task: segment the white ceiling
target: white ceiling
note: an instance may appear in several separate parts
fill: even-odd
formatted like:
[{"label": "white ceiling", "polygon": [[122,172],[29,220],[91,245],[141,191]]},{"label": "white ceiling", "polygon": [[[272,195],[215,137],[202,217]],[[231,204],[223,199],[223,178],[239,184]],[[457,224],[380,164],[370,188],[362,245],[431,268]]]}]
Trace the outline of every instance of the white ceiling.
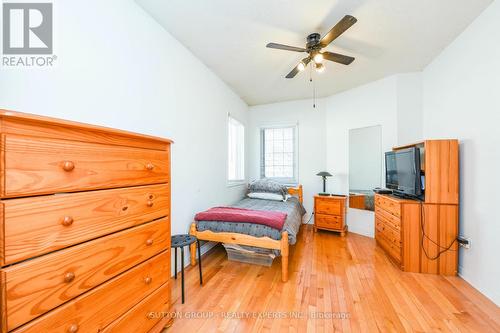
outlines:
[{"label": "white ceiling", "polygon": [[324,73],[317,75],[316,88],[318,97],[331,95],[392,74],[403,72],[420,71],[428,64],[490,4],[492,0],[272,0],[135,0],[168,31],[210,68],[250,105],[261,104],[312,97],[312,89],[307,72],[300,73],[293,79],[283,78],[306,54],[269,49],[264,46],[269,42],[274,42],[301,47],[305,46],[305,37],[312,32],[319,32],[322,36],[347,13],[359,19],[357,23],[329,46],[327,50],[356,57],[354,63],[349,66],[328,62]]}]

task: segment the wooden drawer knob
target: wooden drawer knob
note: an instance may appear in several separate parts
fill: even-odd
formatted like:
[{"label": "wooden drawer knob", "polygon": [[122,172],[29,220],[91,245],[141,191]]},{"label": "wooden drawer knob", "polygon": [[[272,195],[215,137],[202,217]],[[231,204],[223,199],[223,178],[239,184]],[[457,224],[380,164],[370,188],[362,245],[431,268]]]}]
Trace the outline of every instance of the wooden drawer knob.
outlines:
[{"label": "wooden drawer knob", "polygon": [[152,200],[148,200],[147,202],[147,206],[150,207],[152,207],[154,203]]},{"label": "wooden drawer knob", "polygon": [[75,167],[75,166],[74,162],[70,161],[64,161],[63,165],[62,167],[64,171],[68,172],[72,171]]},{"label": "wooden drawer knob", "polygon": [[68,329],[68,332],[70,333],[74,333],[78,332],[79,328],[80,327],[76,324],[72,324]]},{"label": "wooden drawer knob", "polygon": [[72,282],[75,278],[75,274],[73,272],[69,272],[65,274],[64,280],[67,284],[68,283]]},{"label": "wooden drawer knob", "polygon": [[146,242],[146,243],[147,246],[151,246],[153,244],[153,240],[152,239],[148,239]]},{"label": "wooden drawer knob", "polygon": [[154,169],[154,165],[151,163],[147,163],[146,165],[146,169],[150,171]]},{"label": "wooden drawer knob", "polygon": [[152,278],[150,277],[146,277],[144,280],[144,281],[146,284],[150,284],[152,282]]},{"label": "wooden drawer knob", "polygon": [[74,221],[72,217],[70,216],[65,216],[62,221],[62,225],[65,226],[70,226],[72,225]]}]

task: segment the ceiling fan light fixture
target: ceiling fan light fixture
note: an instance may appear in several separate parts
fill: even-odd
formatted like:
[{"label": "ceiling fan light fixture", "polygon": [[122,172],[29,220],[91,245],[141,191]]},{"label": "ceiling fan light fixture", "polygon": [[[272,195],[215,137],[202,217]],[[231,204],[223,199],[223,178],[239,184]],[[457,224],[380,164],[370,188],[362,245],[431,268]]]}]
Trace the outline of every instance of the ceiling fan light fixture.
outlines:
[{"label": "ceiling fan light fixture", "polygon": [[324,58],[322,54],[321,53],[317,53],[318,54],[314,55],[314,58],[313,59],[316,64],[318,64],[322,63]]},{"label": "ceiling fan light fixture", "polygon": [[319,73],[320,73],[324,72],[325,68],[324,64],[320,63],[316,63],[315,66],[316,71]]},{"label": "ceiling fan light fixture", "polygon": [[305,65],[302,61],[297,65],[297,69],[300,71],[304,71],[305,67]]}]

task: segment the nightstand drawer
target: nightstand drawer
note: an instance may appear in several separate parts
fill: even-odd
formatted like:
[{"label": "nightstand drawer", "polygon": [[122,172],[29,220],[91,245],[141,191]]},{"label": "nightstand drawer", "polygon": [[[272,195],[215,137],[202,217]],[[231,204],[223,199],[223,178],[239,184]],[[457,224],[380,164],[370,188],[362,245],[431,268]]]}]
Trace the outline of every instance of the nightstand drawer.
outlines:
[{"label": "nightstand drawer", "polygon": [[341,215],[342,213],[342,206],[340,201],[324,199],[325,200],[319,199],[317,199],[315,205],[315,212],[319,214],[337,215]]},{"label": "nightstand drawer", "polygon": [[315,224],[317,228],[335,229],[338,230],[342,229],[343,225],[343,218],[340,216],[336,216],[320,214],[317,213],[315,217]]}]

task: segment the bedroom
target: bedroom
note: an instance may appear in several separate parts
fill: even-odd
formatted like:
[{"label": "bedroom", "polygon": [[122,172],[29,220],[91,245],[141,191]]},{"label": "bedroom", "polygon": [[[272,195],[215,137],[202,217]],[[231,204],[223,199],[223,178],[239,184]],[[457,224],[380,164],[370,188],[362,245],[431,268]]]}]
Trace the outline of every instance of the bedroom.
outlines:
[{"label": "bedroom", "polygon": [[[76,153],[75,142],[97,148],[112,143],[113,148],[95,158],[112,158],[122,147],[167,149],[171,156],[168,199],[160,202],[168,206],[169,235],[189,233],[196,214],[213,207],[233,205],[245,197],[248,185],[263,175],[263,129],[292,128],[290,185],[301,186],[305,212],[296,243],[289,246],[287,282],[282,282],[282,257],[274,258],[270,267],[228,260],[225,248],[212,242],[201,242],[201,286],[199,267],[190,265],[190,248],[185,246],[184,305],[180,277],[174,278],[174,266],[181,275],[181,255],[170,255],[168,282],[172,291],[166,316],[154,309],[156,317],[143,323],[144,313],[125,323],[149,329],[152,322],[173,324],[167,331],[422,331],[500,331],[499,271],[497,237],[500,227],[495,209],[498,180],[493,176],[499,165],[498,145],[500,49],[495,33],[499,31],[500,5],[499,1],[411,1],[394,4],[388,1],[239,1],[130,1],[43,1],[39,2],[52,4],[53,31],[51,53],[34,54],[43,60],[38,67],[3,61],[0,67],[0,109],[37,115],[33,118],[17,118],[2,112],[2,226],[0,230],[2,331],[92,332],[106,328],[130,308],[110,302],[114,314],[102,319],[95,313],[72,323],[74,312],[67,321],[47,320],[117,278],[103,278],[89,287],[80,285],[83,277],[63,266],[58,292],[72,292],[63,302],[55,298],[41,309],[32,310],[45,296],[34,293],[9,304],[9,273],[27,266],[25,278],[31,277],[28,264],[133,228],[115,227],[95,236],[67,242],[71,230],[79,227],[78,215],[66,214],[62,204],[42,205],[39,211],[30,210],[29,200],[63,200],[62,192],[82,196],[124,190],[142,184],[142,173],[133,173],[127,181],[106,173],[92,184],[87,184],[78,163],[66,164],[68,179],[55,177],[30,194],[26,173],[36,173],[37,162],[55,156],[63,162],[75,161],[60,155]],[[348,207],[354,198],[345,201],[346,234],[314,229],[314,196],[323,191],[322,171],[329,172],[325,192],[344,195],[364,189],[353,187],[351,133],[375,126],[375,139],[360,142],[378,142],[379,171],[361,167],[380,182],[365,188],[386,187],[385,153],[396,147],[434,139],[458,139],[459,146],[458,236],[470,239],[470,248],[458,247],[457,276],[403,272],[375,239],[375,212]],[[310,32],[325,34],[347,14],[358,20],[324,50],[355,57],[349,66],[325,61],[324,73],[307,70],[288,80],[284,77],[306,55],[265,47],[271,42],[303,47]],[[109,207],[77,212],[88,215],[86,231],[98,228],[102,210],[110,209],[109,227],[133,215],[137,224],[152,220],[120,195]],[[15,252],[24,244],[45,246],[57,238],[62,244],[36,257],[37,251],[18,259],[8,259],[9,231],[29,230],[34,239],[23,233],[10,248]],[[35,229],[42,216],[58,219],[72,216],[69,228]],[[230,118],[235,120],[233,129],[245,137],[232,147],[238,163],[229,164],[229,135]],[[52,140],[68,140],[75,144],[49,150],[33,149]],[[40,138],[29,144],[14,138],[9,145],[19,153],[8,159],[9,135]],[[76,140],[74,126],[60,120],[92,124],[80,130],[88,134]],[[2,59],[30,59],[31,55],[9,54],[2,42]],[[22,213],[8,215],[7,207],[19,201]],[[3,43],[6,39],[5,5],[24,2],[3,1]],[[108,135],[128,140],[120,145],[105,139]],[[115,129],[105,136],[95,125]],[[151,167],[167,164],[163,154]],[[228,181],[229,165],[234,167],[234,181]],[[72,178],[78,186],[77,194],[69,190]],[[52,123],[58,137],[52,137],[47,124]],[[11,193],[5,187],[9,184],[20,189]],[[126,160],[135,156],[132,151],[122,156]],[[136,138],[120,131],[140,133]],[[9,217],[18,219],[19,224],[9,223]],[[37,116],[57,119],[43,122]],[[14,29],[15,13],[8,27]],[[27,279],[27,287],[38,288]],[[9,160],[14,171],[9,177]],[[133,297],[141,300],[146,292]]]}]

